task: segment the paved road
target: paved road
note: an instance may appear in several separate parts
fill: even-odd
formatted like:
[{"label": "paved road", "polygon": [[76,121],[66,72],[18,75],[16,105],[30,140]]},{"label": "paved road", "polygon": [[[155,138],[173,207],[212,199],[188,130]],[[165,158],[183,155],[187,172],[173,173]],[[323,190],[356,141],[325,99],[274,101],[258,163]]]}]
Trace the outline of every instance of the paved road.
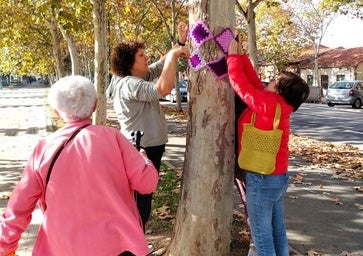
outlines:
[{"label": "paved road", "polygon": [[291,122],[291,132],[299,135],[333,143],[344,144],[350,144],[357,147],[361,150],[363,150],[363,108],[359,109],[354,109],[350,106],[343,106],[329,107],[325,104],[313,104],[305,103],[292,115]]}]

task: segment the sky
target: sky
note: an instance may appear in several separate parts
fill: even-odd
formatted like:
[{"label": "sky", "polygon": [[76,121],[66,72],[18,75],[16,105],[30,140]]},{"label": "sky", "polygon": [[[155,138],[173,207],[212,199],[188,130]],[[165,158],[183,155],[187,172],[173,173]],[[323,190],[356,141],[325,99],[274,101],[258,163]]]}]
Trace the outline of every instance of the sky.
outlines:
[{"label": "sky", "polygon": [[345,48],[363,47],[363,20],[350,18],[344,15],[339,15],[331,22],[326,33],[323,38],[321,44],[332,48],[336,48],[341,46]]}]

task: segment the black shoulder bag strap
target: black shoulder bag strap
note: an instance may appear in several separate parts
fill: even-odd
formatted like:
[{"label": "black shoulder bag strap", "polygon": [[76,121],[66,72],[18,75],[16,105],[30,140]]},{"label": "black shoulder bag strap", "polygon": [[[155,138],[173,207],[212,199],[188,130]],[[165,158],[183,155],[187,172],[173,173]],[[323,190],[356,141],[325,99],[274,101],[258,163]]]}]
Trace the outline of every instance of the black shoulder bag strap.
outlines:
[{"label": "black shoulder bag strap", "polygon": [[[78,128],[68,139],[58,150],[53,158],[48,171],[46,181],[45,187],[45,191],[46,191],[47,185],[49,181],[51,173],[52,173],[53,167],[55,163],[55,162],[59,156],[62,151],[69,142],[84,128],[90,125],[91,124],[88,124]],[[46,209],[46,204],[45,207]]]},{"label": "black shoulder bag strap", "polygon": [[[44,191],[48,190],[47,189],[47,187],[50,177],[51,173],[52,175],[53,167],[55,162],[58,158],[60,154],[67,144],[84,128],[85,128],[91,124],[87,124],[85,125],[80,127],[70,136],[66,142],[64,142],[62,146],[60,146],[57,152],[54,156],[52,161],[49,167],[49,168],[46,181],[45,182],[45,186]],[[48,209],[47,208],[47,205],[44,201],[44,210]]]},{"label": "black shoulder bag strap", "polygon": [[51,173],[52,173],[53,167],[55,163],[55,162],[59,156],[62,151],[69,142],[84,128],[90,125],[91,124],[87,124],[87,125],[80,127],[71,135],[68,139],[58,150],[53,158],[49,168],[46,180],[46,184],[45,189],[49,181]]}]

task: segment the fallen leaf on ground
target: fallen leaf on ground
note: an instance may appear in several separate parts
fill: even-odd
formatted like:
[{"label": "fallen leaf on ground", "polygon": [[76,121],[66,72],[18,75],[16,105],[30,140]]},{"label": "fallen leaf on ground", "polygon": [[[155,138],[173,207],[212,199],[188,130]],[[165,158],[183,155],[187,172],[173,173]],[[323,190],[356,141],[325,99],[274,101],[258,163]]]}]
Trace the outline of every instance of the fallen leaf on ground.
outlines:
[{"label": "fallen leaf on ground", "polygon": [[350,253],[346,251],[344,251],[339,255],[342,256],[363,256],[363,254],[355,252]]},{"label": "fallen leaf on ground", "polygon": [[296,176],[292,179],[292,183],[298,184],[302,184],[303,180],[303,178],[300,174],[296,174]]},{"label": "fallen leaf on ground", "polygon": [[170,219],[174,217],[171,214],[170,208],[168,206],[164,205],[156,209],[156,214],[159,219]]},{"label": "fallen leaf on ground", "polygon": [[245,229],[241,230],[239,233],[241,242],[242,241],[248,241],[250,240],[250,236],[249,232]]},{"label": "fallen leaf on ground", "polygon": [[7,200],[10,199],[11,193],[10,192],[6,192],[1,195],[1,199]]},{"label": "fallen leaf on ground", "polygon": [[341,199],[337,197],[333,197],[332,200],[333,201],[337,204],[339,205],[343,205],[343,203],[339,200]]},{"label": "fallen leaf on ground", "polygon": [[307,255],[310,256],[327,256],[325,254],[316,252],[314,249],[312,249],[308,251]]}]

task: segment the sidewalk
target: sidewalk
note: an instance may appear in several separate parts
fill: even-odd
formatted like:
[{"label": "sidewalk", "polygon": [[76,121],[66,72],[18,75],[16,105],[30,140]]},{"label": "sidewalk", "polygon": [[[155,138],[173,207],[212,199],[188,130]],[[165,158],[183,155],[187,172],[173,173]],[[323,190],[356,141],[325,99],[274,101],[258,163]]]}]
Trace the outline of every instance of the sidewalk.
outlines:
[{"label": "sidewalk", "polygon": [[[18,181],[31,151],[40,138],[46,136],[47,116],[44,105],[45,99],[45,93],[43,88],[35,89],[16,89],[12,90],[3,88],[0,92],[0,188],[0,212],[3,213],[7,203],[7,197],[11,192]],[[38,228],[38,226],[42,219],[41,211],[36,209],[29,227],[27,231],[22,236],[17,253],[20,256],[30,256],[33,244]],[[33,87],[37,87],[35,83]]]},{"label": "sidewalk", "polygon": [[[363,255],[363,211],[356,207],[355,203],[363,204],[363,193],[356,191],[354,187],[363,185],[361,180],[346,180],[336,179],[330,171],[318,168],[298,159],[290,158],[290,173],[291,183],[285,201],[286,222],[290,247],[295,255],[305,255],[310,251],[310,255],[337,255],[354,256]],[[32,148],[40,138],[46,135],[47,117],[44,106],[45,94],[44,89],[23,89],[10,91],[0,90],[0,195],[5,196],[10,193],[17,182]],[[163,161],[173,168],[183,168],[186,132],[186,124],[177,122],[168,116],[169,139]],[[22,237],[20,246],[17,252],[19,256],[30,256],[33,242],[41,216],[40,211],[36,210],[29,228]],[[2,213],[7,203],[7,199],[0,199],[0,210]],[[235,206],[241,204],[238,194],[234,193]],[[107,115],[115,117],[110,108]],[[348,254],[341,254],[344,250]]]}]

